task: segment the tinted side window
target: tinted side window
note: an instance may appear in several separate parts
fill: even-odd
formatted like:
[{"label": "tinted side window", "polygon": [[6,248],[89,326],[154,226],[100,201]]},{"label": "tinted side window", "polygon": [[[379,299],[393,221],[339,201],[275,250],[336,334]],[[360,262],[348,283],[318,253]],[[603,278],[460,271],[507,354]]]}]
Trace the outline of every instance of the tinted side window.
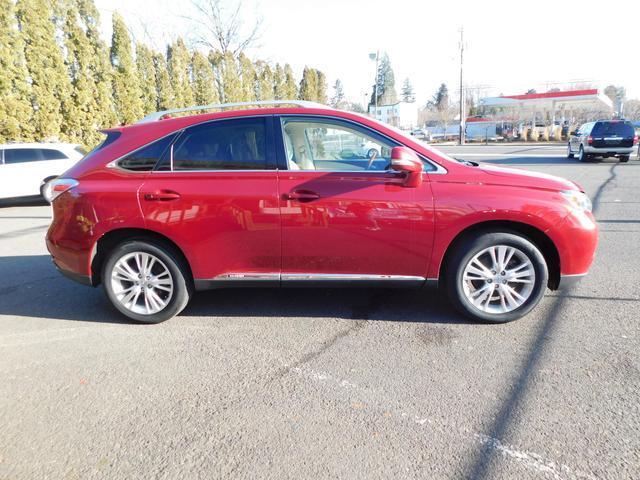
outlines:
[{"label": "tinted side window", "polygon": [[41,149],[25,148],[16,148],[12,149],[5,149],[5,163],[8,164],[24,163],[45,160]]},{"label": "tinted side window", "polygon": [[44,161],[45,160],[52,160],[67,159],[68,157],[62,152],[58,150],[52,149],[43,149],[41,150]]},{"label": "tinted side window", "polygon": [[[266,131],[264,118],[255,118],[212,122],[187,129],[173,146],[173,170],[244,170],[267,169],[266,154]],[[169,160],[166,159],[163,163],[163,168]]]},{"label": "tinted side window", "polygon": [[593,135],[601,136],[614,135],[625,137],[634,137],[634,128],[630,123],[626,122],[597,122],[594,127],[592,134]]},{"label": "tinted side window", "polygon": [[121,168],[134,171],[151,171],[162,157],[164,153],[177,135],[174,133],[153,142],[131,153],[119,161],[118,164]]}]

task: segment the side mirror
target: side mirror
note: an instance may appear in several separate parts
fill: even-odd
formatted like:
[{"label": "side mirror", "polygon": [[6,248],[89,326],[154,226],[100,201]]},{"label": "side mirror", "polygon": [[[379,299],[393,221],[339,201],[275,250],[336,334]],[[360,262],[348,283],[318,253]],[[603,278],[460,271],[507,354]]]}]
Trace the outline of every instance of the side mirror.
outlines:
[{"label": "side mirror", "polygon": [[404,184],[405,187],[419,187],[422,183],[423,163],[414,151],[406,147],[394,147],[391,152],[391,167],[394,171],[405,172],[406,176]]}]

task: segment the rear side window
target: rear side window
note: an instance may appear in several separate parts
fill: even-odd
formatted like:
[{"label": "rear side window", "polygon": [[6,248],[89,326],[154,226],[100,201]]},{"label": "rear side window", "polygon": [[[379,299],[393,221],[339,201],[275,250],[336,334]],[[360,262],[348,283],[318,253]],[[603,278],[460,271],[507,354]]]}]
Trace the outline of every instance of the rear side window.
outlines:
[{"label": "rear side window", "polygon": [[23,148],[25,149],[20,148],[18,149],[5,149],[5,164],[11,164],[24,163],[37,161],[41,161],[44,159],[41,149]]},{"label": "rear side window", "polygon": [[607,136],[612,135],[624,137],[633,137],[635,132],[633,126],[628,122],[597,122],[594,127],[591,133],[594,136]]},{"label": "rear side window", "polygon": [[266,152],[267,148],[265,120],[261,118],[252,118],[212,122],[192,127],[184,131],[173,147],[172,158],[164,158],[161,169],[170,169],[172,165],[174,171],[195,170],[261,170],[267,168]]},{"label": "rear side window", "polygon": [[44,161],[45,160],[51,160],[68,159],[67,155],[62,152],[58,150],[52,149],[43,149],[41,150]]},{"label": "rear side window", "polygon": [[118,162],[118,166],[125,169],[135,171],[151,171],[162,157],[165,152],[177,135],[174,133],[153,142],[129,154]]}]

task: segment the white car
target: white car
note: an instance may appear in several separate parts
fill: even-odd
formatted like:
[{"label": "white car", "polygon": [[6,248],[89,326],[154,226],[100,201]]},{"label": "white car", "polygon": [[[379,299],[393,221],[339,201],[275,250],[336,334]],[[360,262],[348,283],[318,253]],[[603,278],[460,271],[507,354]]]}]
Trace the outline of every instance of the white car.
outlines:
[{"label": "white car", "polygon": [[381,149],[380,145],[374,142],[362,139],[364,140],[359,147],[359,157],[371,159],[375,155],[376,157],[380,157]]},{"label": "white car", "polygon": [[26,197],[42,195],[44,186],[46,182],[62,174],[83,157],[85,153],[84,149],[79,145],[60,143],[15,143],[0,145],[0,199]]}]

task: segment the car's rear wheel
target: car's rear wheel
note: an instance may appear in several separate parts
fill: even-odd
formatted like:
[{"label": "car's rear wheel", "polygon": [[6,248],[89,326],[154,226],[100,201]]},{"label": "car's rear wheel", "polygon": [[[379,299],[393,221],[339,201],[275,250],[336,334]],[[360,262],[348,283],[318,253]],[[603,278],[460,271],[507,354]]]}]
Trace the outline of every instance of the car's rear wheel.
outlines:
[{"label": "car's rear wheel", "polygon": [[453,253],[447,273],[446,284],[448,294],[455,307],[464,314],[475,320],[494,323],[503,323],[518,319],[530,312],[539,302],[543,295],[548,281],[548,269],[544,257],[538,248],[529,240],[515,233],[493,232],[471,238],[459,245]]},{"label": "car's rear wheel", "polygon": [[589,154],[585,153],[583,146],[581,145],[579,149],[578,160],[581,162],[586,162],[590,161],[592,157]]},{"label": "car's rear wheel", "polygon": [[574,158],[574,153],[572,152],[570,143],[568,143],[567,152],[567,158]]},{"label": "car's rear wheel", "polygon": [[118,311],[130,319],[145,323],[158,323],[169,319],[181,312],[190,300],[191,292],[188,270],[175,251],[167,246],[152,241],[142,240],[132,240],[120,244],[111,251],[105,260],[102,273],[102,280],[107,297]]},{"label": "car's rear wheel", "polygon": [[630,157],[630,155],[622,155],[619,157],[619,161],[621,162],[625,162],[625,163],[629,161]]}]

